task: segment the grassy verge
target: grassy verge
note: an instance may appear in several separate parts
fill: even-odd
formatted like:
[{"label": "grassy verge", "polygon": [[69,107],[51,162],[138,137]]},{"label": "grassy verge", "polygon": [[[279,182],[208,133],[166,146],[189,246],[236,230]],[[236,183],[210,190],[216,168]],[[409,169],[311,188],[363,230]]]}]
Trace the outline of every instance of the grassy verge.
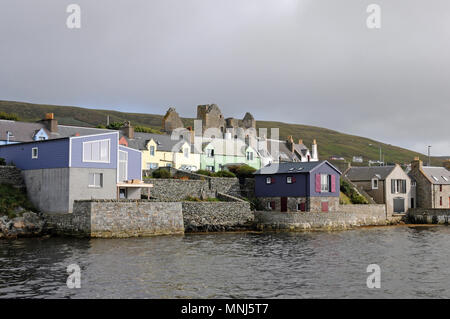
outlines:
[{"label": "grassy verge", "polygon": [[35,211],[35,209],[28,199],[25,191],[16,188],[10,185],[4,184],[0,184],[0,216],[7,216],[10,218],[15,218],[21,214],[15,212],[17,208],[21,207],[26,210],[31,211]]}]

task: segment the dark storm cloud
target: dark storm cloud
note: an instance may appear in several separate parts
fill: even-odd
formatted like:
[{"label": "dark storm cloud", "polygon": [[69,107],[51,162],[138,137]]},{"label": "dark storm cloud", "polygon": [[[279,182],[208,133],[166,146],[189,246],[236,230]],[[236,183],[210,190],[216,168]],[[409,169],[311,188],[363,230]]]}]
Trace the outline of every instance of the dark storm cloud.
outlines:
[{"label": "dark storm cloud", "polygon": [[[170,106],[175,106],[182,116],[194,117],[196,104],[217,103],[226,115],[240,117],[249,109],[257,118],[315,125],[364,136],[425,152],[427,145],[432,145],[436,155],[450,155],[450,107],[450,41],[450,4],[444,0],[432,2],[422,1],[304,0],[118,0],[112,1],[0,0],[0,99],[104,108],[113,108],[124,111],[163,113]],[[82,27],[79,31],[66,29],[66,6],[71,3],[80,4],[82,11]],[[382,28],[370,31],[366,26],[366,7],[371,3],[380,4],[382,11]]]}]

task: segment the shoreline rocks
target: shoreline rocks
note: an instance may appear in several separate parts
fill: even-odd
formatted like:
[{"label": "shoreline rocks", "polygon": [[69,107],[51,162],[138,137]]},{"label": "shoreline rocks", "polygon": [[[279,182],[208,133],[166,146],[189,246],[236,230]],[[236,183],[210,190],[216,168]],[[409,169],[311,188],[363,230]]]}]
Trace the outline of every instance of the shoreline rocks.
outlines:
[{"label": "shoreline rocks", "polygon": [[46,223],[45,219],[41,216],[33,212],[28,211],[21,213],[21,216],[11,219],[7,216],[0,216],[0,238],[8,238],[31,237],[39,237],[45,235],[46,231],[45,229]]}]

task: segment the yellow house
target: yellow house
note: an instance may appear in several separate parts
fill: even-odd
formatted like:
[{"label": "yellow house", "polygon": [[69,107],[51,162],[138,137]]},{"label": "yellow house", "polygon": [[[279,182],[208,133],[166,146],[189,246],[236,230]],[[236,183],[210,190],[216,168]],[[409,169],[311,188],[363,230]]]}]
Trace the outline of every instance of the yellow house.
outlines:
[{"label": "yellow house", "polygon": [[193,151],[193,147],[185,140],[172,140],[169,135],[163,135],[147,133],[140,133],[136,132],[133,139],[128,138],[126,139],[129,147],[140,150],[142,153],[142,169],[155,169],[161,167],[173,167],[177,169],[184,168],[188,168],[191,170],[196,170],[200,169],[200,154]]}]

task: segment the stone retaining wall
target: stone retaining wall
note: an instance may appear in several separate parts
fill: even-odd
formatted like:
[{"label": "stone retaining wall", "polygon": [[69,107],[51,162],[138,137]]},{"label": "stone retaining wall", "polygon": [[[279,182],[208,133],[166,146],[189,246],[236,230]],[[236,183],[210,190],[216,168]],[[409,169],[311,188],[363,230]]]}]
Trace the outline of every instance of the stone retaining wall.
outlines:
[{"label": "stone retaining wall", "polygon": [[[255,227],[260,230],[306,230],[321,229],[325,230],[340,229],[346,229],[361,226],[387,225],[393,222],[386,219],[385,205],[346,205],[338,212],[320,213],[322,212],[296,212],[284,213],[272,211],[259,211],[255,212]],[[350,208],[345,206],[355,206]]]},{"label": "stone retaining wall", "polygon": [[250,209],[250,204],[245,201],[237,201],[235,202],[183,202],[182,205],[184,224],[186,232],[222,231],[242,230],[252,228],[254,217],[253,213]]},{"label": "stone retaining wall", "polygon": [[21,176],[21,171],[14,166],[0,166],[0,184],[8,184],[13,185],[19,187],[25,187],[25,184],[22,175]]},{"label": "stone retaining wall", "polygon": [[[150,193],[152,198],[163,201],[181,201],[185,200],[187,196],[195,197],[199,197],[204,191],[208,197],[215,197],[215,194],[210,193],[208,185],[208,181],[194,180],[165,179],[151,179],[144,182],[153,184],[153,188],[150,189]],[[147,191],[147,190],[143,189],[142,191],[145,196]]]},{"label": "stone retaining wall", "polygon": [[414,224],[448,224],[450,217],[450,209],[431,209],[419,208],[409,209],[407,216],[407,222]]},{"label": "stone retaining wall", "polygon": [[[217,192],[238,196],[240,196],[240,186],[238,178],[222,178],[218,177],[216,178],[209,178],[202,180],[192,180],[170,179],[146,179],[145,182],[155,185],[150,191],[152,199],[153,198],[164,201],[183,201],[187,196],[196,197],[200,197],[202,193],[208,197],[215,197]],[[146,195],[147,194],[147,190],[143,189],[141,194]]]},{"label": "stone retaining wall", "polygon": [[72,214],[46,214],[48,225],[56,234],[87,237],[114,238],[145,236],[168,234],[182,234],[184,230],[182,211],[182,206],[180,202],[163,202],[122,200],[118,201],[110,200],[92,200],[88,201],[75,201]]}]

